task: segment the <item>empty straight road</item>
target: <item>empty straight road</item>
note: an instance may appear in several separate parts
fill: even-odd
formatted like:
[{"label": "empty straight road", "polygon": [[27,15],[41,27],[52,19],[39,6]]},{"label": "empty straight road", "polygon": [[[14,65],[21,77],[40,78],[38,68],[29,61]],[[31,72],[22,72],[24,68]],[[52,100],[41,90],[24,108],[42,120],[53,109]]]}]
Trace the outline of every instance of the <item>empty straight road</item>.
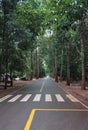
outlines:
[{"label": "empty straight road", "polygon": [[88,108],[84,105],[77,99],[70,94],[63,91],[52,79],[48,78],[42,78],[44,79],[40,79],[20,89],[14,93],[12,93],[1,98],[0,99],[0,130],[88,130]]}]

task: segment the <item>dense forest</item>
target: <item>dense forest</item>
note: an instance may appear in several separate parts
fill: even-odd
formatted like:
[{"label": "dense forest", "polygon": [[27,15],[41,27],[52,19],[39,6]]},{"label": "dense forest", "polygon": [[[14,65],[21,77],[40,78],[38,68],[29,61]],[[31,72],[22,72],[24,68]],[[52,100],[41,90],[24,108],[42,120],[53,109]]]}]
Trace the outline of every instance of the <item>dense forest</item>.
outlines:
[{"label": "dense forest", "polygon": [[63,81],[61,80],[66,80],[68,85],[73,81],[81,81],[81,89],[86,89],[86,83],[88,79],[88,0],[1,0],[0,3],[0,80],[3,73],[7,74],[9,73],[13,77],[26,77],[31,80],[35,77],[37,78],[42,77],[48,75],[52,76],[58,83],[58,80]]}]

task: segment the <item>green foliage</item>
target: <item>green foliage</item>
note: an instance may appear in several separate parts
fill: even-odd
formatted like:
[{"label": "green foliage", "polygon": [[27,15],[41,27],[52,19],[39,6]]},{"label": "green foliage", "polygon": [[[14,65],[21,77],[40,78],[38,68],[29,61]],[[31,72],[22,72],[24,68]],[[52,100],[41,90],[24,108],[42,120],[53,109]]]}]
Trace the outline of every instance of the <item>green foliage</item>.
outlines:
[{"label": "green foliage", "polygon": [[[11,50],[15,52],[10,56],[10,61],[9,68],[11,72],[17,71],[20,72],[25,73],[25,70],[28,70],[28,68],[27,64],[28,60],[26,56],[28,56],[26,54],[19,49],[15,49],[17,50]],[[14,65],[15,65],[15,66],[14,67]]]},{"label": "green foliage", "polygon": [[[44,0],[46,1],[40,0],[23,0],[22,3],[17,2],[17,0],[3,0],[2,7],[0,11],[0,57],[1,61],[0,66],[0,72],[5,72],[6,70],[6,63],[8,60],[8,71],[14,74],[23,75],[27,74],[27,75],[35,72],[35,65],[36,59],[32,59],[34,64],[32,68],[31,67],[31,57],[29,53],[32,52],[34,56],[34,54],[38,46],[39,48],[38,53],[40,73],[41,77],[47,73],[51,73],[49,74],[54,75],[55,66],[54,59],[55,61],[55,56],[54,49],[57,48],[58,54],[58,67],[57,65],[58,72],[59,77],[60,75],[62,70],[62,78],[66,78],[67,65],[66,60],[66,45],[68,41],[70,44],[70,58],[71,78],[76,80],[81,79],[81,57],[80,53],[81,49],[80,44],[80,31],[79,29],[81,20],[84,19],[84,26],[85,34],[84,32],[85,50],[85,59],[86,75],[86,79],[88,79],[88,53],[87,55],[88,49],[88,4],[87,0]],[[63,50],[63,54],[62,56],[62,52]]]}]

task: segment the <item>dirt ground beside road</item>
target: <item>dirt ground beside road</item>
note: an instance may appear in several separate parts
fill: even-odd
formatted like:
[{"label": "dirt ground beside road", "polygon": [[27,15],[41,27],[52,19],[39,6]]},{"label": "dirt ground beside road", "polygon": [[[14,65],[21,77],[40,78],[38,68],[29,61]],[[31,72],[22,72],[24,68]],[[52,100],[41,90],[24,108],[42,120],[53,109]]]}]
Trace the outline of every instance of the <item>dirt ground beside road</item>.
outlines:
[{"label": "dirt ground beside road", "polygon": [[80,83],[71,83],[71,85],[70,86],[66,85],[66,81],[61,81],[63,82],[59,82],[58,84],[65,92],[70,93],[77,98],[83,103],[87,106],[88,106],[88,87],[86,87],[86,90],[81,90],[81,88]]},{"label": "dirt ground beside road", "polygon": [[28,81],[19,80],[17,81],[13,81],[13,87],[7,87],[7,89],[4,89],[4,87],[0,87],[0,98],[10,93],[12,93],[23,87],[28,84],[30,84],[34,81],[36,80]]}]

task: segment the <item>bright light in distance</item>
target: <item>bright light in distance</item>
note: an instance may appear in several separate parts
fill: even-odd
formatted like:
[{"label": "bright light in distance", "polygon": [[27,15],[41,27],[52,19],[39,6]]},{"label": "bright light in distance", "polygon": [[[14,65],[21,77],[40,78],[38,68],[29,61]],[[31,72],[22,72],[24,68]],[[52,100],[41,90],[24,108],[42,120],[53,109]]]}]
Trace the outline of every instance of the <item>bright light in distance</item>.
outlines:
[{"label": "bright light in distance", "polygon": [[51,76],[48,75],[43,79],[47,79]]},{"label": "bright light in distance", "polygon": [[47,75],[46,78],[49,78],[49,75]]}]

